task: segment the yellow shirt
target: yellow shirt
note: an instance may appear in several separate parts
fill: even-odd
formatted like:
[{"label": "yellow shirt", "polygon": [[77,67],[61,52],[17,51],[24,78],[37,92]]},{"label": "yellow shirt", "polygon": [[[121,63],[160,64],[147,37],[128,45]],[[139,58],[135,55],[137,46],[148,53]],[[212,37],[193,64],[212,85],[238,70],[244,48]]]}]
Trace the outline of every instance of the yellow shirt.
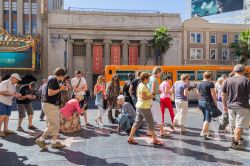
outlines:
[{"label": "yellow shirt", "polygon": [[145,84],[141,83],[138,86],[137,90],[137,94],[138,100],[136,104],[137,109],[138,108],[145,109],[151,108],[152,102],[152,100],[151,99],[147,100],[143,100],[142,97],[142,93],[145,92],[147,96],[151,95],[151,93]]}]

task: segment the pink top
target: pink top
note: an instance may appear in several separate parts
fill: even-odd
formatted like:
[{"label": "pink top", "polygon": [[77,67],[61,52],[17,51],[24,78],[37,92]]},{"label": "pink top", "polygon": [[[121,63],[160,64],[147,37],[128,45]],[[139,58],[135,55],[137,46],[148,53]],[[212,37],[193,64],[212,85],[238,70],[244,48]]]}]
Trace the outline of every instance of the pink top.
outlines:
[{"label": "pink top", "polygon": [[96,87],[95,87],[97,91],[102,91],[103,96],[105,96],[106,95],[105,84],[100,84],[102,85],[96,85]]},{"label": "pink top", "polygon": [[79,115],[80,114],[82,113],[82,109],[80,108],[79,101],[75,99],[72,99],[68,101],[63,108],[62,107],[60,111],[64,118],[69,119],[73,116],[74,111],[77,111]]},{"label": "pink top", "polygon": [[170,90],[170,86],[168,82],[167,81],[163,81],[160,85],[159,89],[161,90],[160,98],[165,98],[169,97],[170,98],[171,97],[170,93],[166,93],[166,88],[169,88]]}]

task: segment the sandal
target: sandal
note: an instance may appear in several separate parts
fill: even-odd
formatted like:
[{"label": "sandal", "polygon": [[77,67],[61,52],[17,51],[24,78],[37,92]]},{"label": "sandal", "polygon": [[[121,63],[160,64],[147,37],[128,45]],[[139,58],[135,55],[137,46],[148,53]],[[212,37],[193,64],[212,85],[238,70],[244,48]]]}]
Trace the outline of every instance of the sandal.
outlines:
[{"label": "sandal", "polygon": [[129,144],[136,145],[139,143],[133,139],[130,139],[130,137],[127,141]]},{"label": "sandal", "polygon": [[22,132],[26,131],[21,127],[19,127],[18,126],[17,131]]},{"label": "sandal", "polygon": [[161,134],[158,136],[162,138],[167,137],[172,137],[172,135],[168,133],[163,133],[165,134]]},{"label": "sandal", "polygon": [[155,140],[153,140],[153,145],[157,145],[162,146],[164,143],[161,141],[157,139]]},{"label": "sandal", "polygon": [[4,134],[14,134],[16,133],[10,130],[6,130],[5,132],[4,130]]}]

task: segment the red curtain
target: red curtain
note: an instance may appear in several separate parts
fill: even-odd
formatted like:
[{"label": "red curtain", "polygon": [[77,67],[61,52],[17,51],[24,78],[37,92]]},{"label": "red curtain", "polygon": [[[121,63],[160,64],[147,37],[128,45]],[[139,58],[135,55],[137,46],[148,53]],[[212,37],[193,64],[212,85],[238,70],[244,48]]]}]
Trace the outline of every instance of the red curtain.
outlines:
[{"label": "red curtain", "polygon": [[93,48],[93,73],[96,74],[101,74],[103,69],[103,46],[101,45],[94,45]]},{"label": "red curtain", "polygon": [[121,50],[121,49],[120,45],[112,45],[111,48],[111,65],[120,65]]},{"label": "red curtain", "polygon": [[139,51],[138,50],[138,46],[129,46],[129,65],[137,65],[138,63],[138,57]]}]

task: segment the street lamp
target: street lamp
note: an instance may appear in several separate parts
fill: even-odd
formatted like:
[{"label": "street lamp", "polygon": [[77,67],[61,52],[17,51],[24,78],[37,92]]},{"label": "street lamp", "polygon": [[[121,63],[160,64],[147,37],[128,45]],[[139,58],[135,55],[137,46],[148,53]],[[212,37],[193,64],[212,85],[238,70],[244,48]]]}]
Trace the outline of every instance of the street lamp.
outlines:
[{"label": "street lamp", "polygon": [[67,60],[68,46],[68,42],[71,38],[71,35],[60,35],[61,39],[63,39],[65,41],[65,45],[64,58],[64,67],[67,74],[68,69],[67,71],[67,69],[68,65],[67,67]]}]

